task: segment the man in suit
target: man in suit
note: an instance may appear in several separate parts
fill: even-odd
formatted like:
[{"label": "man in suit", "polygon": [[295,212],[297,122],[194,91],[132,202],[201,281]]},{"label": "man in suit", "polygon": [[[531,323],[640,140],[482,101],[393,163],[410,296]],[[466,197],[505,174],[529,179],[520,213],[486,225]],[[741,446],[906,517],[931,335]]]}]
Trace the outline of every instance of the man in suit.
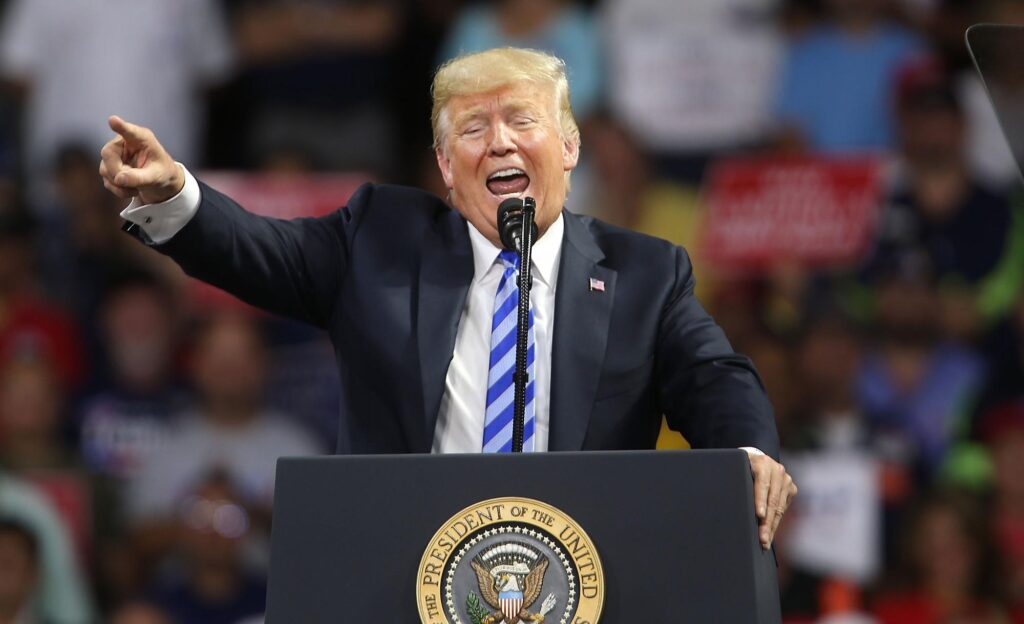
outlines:
[{"label": "man in suit", "polygon": [[227,290],[254,305],[322,327],[330,333],[339,367],[343,404],[338,453],[465,452],[508,450],[511,441],[511,363],[514,353],[516,256],[502,250],[496,222],[497,205],[509,196],[535,197],[539,235],[533,251],[529,359],[531,372],[524,448],[534,451],[653,448],[662,415],[696,447],[745,448],[750,456],[762,545],[767,547],[797,487],[777,459],[779,448],[771,407],[750,361],[734,353],[724,335],[695,299],[690,261],[682,248],[563,211],[570,175],[580,154],[579,132],[572,115],[563,62],[547,54],[519,49],[498,49],[456,58],[437,71],[432,89],[435,154],[453,206],[416,189],[366,184],[338,211],[323,218],[282,221],[255,216],[199,181],[170,157],[150,131],[113,116],[109,124],[118,135],[103,148],[100,173],[108,190],[133,202],[122,212],[127,230],[176,260],[188,273]]}]

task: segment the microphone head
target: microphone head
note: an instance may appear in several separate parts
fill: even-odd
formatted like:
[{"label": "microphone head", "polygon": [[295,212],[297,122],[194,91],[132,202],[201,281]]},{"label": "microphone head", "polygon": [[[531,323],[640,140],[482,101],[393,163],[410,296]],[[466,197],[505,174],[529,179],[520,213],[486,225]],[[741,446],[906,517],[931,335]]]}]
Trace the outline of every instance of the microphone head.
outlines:
[{"label": "microphone head", "polygon": [[524,215],[524,199],[512,197],[502,201],[498,208],[497,217],[497,222],[500,239],[505,249],[521,253],[521,234]]}]

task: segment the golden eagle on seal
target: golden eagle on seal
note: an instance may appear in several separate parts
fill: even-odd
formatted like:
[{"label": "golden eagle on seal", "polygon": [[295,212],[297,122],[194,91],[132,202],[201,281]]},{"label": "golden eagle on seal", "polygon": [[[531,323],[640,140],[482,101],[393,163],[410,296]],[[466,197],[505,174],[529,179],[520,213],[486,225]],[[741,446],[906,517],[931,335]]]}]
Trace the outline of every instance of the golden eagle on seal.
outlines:
[{"label": "golden eagle on seal", "polygon": [[547,558],[519,544],[505,544],[489,551],[471,562],[477,577],[479,588],[484,601],[496,611],[481,620],[481,624],[516,624],[520,621],[525,622],[540,623],[544,622],[544,614],[554,606],[554,596],[549,596],[540,612],[532,613],[527,609],[535,603],[541,592],[545,573],[549,563]]}]

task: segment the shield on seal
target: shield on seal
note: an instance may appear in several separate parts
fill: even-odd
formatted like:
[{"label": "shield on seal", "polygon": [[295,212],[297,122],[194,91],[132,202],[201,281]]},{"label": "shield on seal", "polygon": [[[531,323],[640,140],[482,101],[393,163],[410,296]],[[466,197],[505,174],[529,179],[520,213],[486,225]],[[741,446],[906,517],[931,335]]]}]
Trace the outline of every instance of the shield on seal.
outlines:
[{"label": "shield on seal", "polygon": [[504,591],[499,593],[499,601],[500,609],[505,617],[505,621],[509,624],[517,624],[519,621],[518,615],[523,607],[524,597],[523,592],[509,591]]}]

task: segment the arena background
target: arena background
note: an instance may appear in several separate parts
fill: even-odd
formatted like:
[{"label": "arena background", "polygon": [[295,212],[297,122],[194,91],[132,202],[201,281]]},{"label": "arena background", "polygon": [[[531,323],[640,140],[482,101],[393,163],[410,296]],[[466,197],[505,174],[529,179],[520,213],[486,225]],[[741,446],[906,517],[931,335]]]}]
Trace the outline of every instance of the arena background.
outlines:
[{"label": "arena background", "polygon": [[[333,355],[319,332],[263,315],[186,279],[176,267],[120,232],[117,200],[104,191],[96,171],[110,113],[152,128],[175,157],[258,212],[291,216],[330,211],[365,179],[415,185],[445,194],[430,150],[429,85],[434,67],[458,53],[511,44],[548,50],[566,60],[583,145],[568,208],[686,245],[697,266],[699,295],[739,351],[754,359],[774,404],[786,463],[801,489],[776,541],[785,622],[1024,623],[1024,197],[1021,179],[963,42],[973,22],[1024,23],[1024,2],[1015,0],[512,0],[479,3],[454,0],[1,0],[0,10],[0,623],[233,624],[262,622],[274,461],[279,456],[330,452],[338,415]],[[666,433],[661,446],[682,447],[686,441]]]}]

